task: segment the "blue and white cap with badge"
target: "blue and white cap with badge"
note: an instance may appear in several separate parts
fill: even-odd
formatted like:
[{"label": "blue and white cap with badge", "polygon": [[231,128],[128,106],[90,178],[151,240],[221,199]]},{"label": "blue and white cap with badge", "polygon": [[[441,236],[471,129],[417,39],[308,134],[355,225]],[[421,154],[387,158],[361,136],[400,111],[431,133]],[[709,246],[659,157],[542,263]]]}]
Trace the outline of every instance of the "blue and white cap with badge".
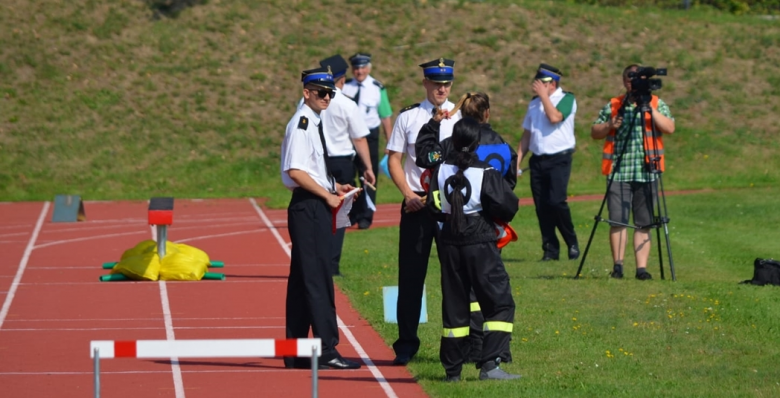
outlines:
[{"label": "blue and white cap with badge", "polygon": [[304,86],[311,84],[332,90],[335,90],[334,78],[330,67],[322,67],[303,71],[301,75],[301,80]]},{"label": "blue and white cap with badge", "polygon": [[342,56],[339,53],[328,58],[324,59],[320,61],[320,66],[325,67],[330,67],[333,74],[334,80],[339,78],[345,75],[347,71],[349,66]]},{"label": "blue and white cap with badge", "polygon": [[351,65],[356,68],[363,67],[371,63],[371,54],[367,53],[356,53],[349,58]]},{"label": "blue and white cap with badge", "polygon": [[561,75],[562,77],[562,72],[558,69],[552,66],[542,63],[541,63],[537,71],[536,75],[534,79],[537,80],[547,81],[554,80],[557,82],[560,81]]},{"label": "blue and white cap with badge", "polygon": [[423,70],[425,79],[438,83],[447,83],[454,80],[454,61],[449,59],[439,58],[439,59],[427,62],[419,65]]}]

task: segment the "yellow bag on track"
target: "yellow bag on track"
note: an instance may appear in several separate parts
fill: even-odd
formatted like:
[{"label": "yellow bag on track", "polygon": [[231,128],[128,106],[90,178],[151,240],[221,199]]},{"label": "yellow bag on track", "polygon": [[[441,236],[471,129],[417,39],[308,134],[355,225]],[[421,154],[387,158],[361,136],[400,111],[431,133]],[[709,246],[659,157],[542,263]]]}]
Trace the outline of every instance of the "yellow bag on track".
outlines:
[{"label": "yellow bag on track", "polygon": [[210,264],[210,260],[208,256],[204,251],[188,245],[179,243],[166,242],[166,254],[161,263],[159,274],[159,280],[201,280],[207,271]]},{"label": "yellow bag on track", "polygon": [[111,274],[121,274],[132,280],[146,281],[167,280],[176,280],[180,281],[191,280],[201,280],[207,271],[211,261],[205,252],[189,245],[166,241],[166,254],[161,262],[159,258],[156,241],[146,240],[141,242],[134,247],[125,251],[120,260],[111,270]]},{"label": "yellow bag on track", "polygon": [[125,251],[121,257],[121,260],[111,269],[111,274],[121,274],[132,280],[144,280],[153,281],[158,280],[161,265],[157,253],[156,241],[151,240],[146,240],[139,243],[134,247]]}]

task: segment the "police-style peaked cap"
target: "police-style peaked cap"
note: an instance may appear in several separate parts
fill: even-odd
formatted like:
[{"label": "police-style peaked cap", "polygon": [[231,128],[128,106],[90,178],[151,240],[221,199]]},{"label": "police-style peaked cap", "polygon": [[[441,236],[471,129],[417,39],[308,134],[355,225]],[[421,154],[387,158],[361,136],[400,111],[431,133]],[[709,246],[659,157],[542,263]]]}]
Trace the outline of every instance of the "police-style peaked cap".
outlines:
[{"label": "police-style peaked cap", "polygon": [[330,67],[319,67],[321,68],[312,69],[303,71],[301,75],[301,80],[304,86],[311,84],[314,85],[333,90],[335,89],[333,74]]},{"label": "police-style peaked cap", "polygon": [[454,68],[453,68],[455,61],[447,59],[440,58],[418,65],[423,69],[424,77],[428,80],[439,83],[446,83],[454,80]]},{"label": "police-style peaked cap", "polygon": [[356,53],[349,58],[350,62],[353,67],[362,67],[368,65],[371,61],[371,54],[367,53]]},{"label": "police-style peaked cap", "polygon": [[548,80],[554,80],[558,82],[563,74],[560,70],[552,66],[542,63],[541,62],[538,69],[536,74],[535,79]]},{"label": "police-style peaked cap", "polygon": [[342,56],[339,53],[330,57],[320,61],[320,66],[325,67],[325,68],[330,67],[333,74],[333,78],[337,79],[345,75],[347,71],[349,66]]}]

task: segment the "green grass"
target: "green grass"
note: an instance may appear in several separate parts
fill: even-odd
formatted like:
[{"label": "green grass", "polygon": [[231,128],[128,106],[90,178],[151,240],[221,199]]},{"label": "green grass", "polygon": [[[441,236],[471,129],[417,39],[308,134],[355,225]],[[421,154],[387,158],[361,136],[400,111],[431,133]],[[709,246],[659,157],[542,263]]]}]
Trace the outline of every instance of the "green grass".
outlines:
[{"label": "green grass", "polygon": [[[438,356],[441,319],[440,271],[436,254],[431,256],[427,282],[429,322],[420,326],[421,350],[408,369],[432,397],[506,396],[585,397],[605,396],[674,397],[770,397],[780,395],[780,348],[775,341],[780,325],[780,301],[777,288],[737,284],[752,277],[753,258],[777,256],[777,227],[780,220],[779,188],[753,188],[667,197],[671,221],[669,228],[677,282],[671,281],[668,259],[664,253],[666,281],[659,278],[657,247],[653,247],[649,268],[655,279],[647,282],[636,281],[630,271],[624,281],[608,278],[611,267],[606,224],[598,225],[580,280],[573,280],[579,261],[539,262],[542,253],[533,206],[523,206],[513,223],[520,240],[506,247],[502,255],[508,270],[517,307],[512,344],[514,363],[506,365],[508,371],[521,373],[524,378],[516,382],[478,382],[478,371],[471,366],[464,367],[465,382],[457,385],[440,382],[444,375]],[[397,336],[396,325],[383,322],[382,286],[397,285],[397,228],[381,228],[347,234],[340,268],[345,276],[336,282],[365,319],[391,344]],[[570,203],[582,248],[591,231],[600,201]],[[627,270],[633,266],[633,258],[626,258]]]},{"label": "green grass", "polygon": [[[278,176],[278,152],[284,128],[300,95],[299,72],[334,52],[370,51],[374,56],[374,75],[388,87],[391,103],[396,111],[423,98],[418,63],[442,56],[456,59],[455,97],[470,89],[489,92],[492,101],[491,124],[515,145],[519,140],[521,123],[531,96],[530,80],[539,62],[553,63],[565,72],[563,87],[578,96],[577,145],[571,188],[573,194],[600,193],[604,185],[598,173],[601,143],[589,139],[589,125],[608,98],[621,92],[620,69],[632,61],[670,69],[659,95],[668,102],[677,121],[677,134],[667,139],[668,189],[722,188],[776,185],[780,180],[779,144],[773,135],[779,125],[780,26],[774,21],[702,10],[691,11],[604,7],[532,0],[450,1],[427,0],[345,1],[200,1],[196,6],[179,10],[176,17],[156,19],[148,1],[124,0],[28,1],[8,0],[0,9],[0,82],[0,200],[44,200],[58,193],[80,194],[87,199],[142,199],[161,194],[179,197],[269,197],[268,206],[284,207],[289,197]],[[392,188],[380,191],[378,202],[397,202],[400,197]]]}]

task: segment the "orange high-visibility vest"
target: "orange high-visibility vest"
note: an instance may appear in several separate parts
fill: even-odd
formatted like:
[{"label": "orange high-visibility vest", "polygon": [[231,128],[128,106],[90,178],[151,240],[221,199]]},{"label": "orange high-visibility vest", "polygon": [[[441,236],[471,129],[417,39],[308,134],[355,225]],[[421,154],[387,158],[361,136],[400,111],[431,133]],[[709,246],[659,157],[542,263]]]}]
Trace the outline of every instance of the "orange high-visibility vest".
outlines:
[{"label": "orange high-visibility vest", "polygon": [[[645,113],[645,126],[644,147],[648,156],[645,157],[645,162],[650,163],[649,156],[660,158],[658,168],[663,172],[665,168],[663,143],[662,134],[659,134],[654,140],[652,134],[652,121],[651,114]],[[612,170],[613,160],[613,156],[615,152],[615,144],[616,130],[612,129],[608,134],[605,140],[602,159],[602,175],[609,175]],[[611,109],[611,118],[615,117],[622,106],[625,95],[610,99]],[[658,97],[653,95],[650,103],[651,107],[657,109],[658,105]]]}]

